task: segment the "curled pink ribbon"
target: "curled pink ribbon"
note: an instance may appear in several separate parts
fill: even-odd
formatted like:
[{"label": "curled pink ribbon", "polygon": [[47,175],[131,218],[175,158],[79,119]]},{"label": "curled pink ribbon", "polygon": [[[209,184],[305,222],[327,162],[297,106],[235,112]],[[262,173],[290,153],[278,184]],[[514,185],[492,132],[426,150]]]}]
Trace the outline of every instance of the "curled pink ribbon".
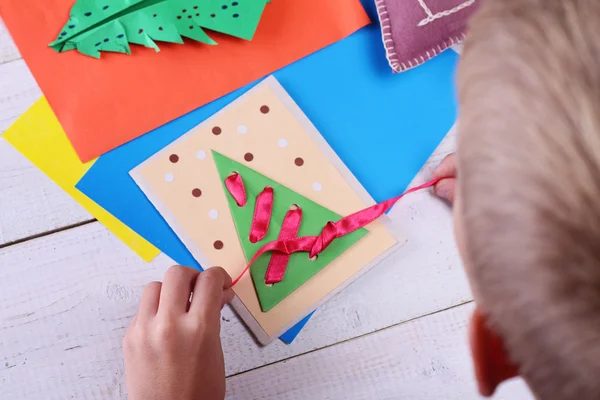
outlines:
[{"label": "curled pink ribbon", "polygon": [[235,172],[229,176],[225,179],[225,184],[229,192],[235,200],[237,205],[241,207],[245,206],[247,200],[245,188],[243,181],[239,173]]},{"label": "curled pink ribbon", "polygon": [[[279,282],[283,279],[290,258],[290,254],[278,253],[272,253],[270,261],[265,276],[265,284],[273,284]],[[278,240],[291,239],[297,237],[302,218],[302,209],[299,207],[288,211],[285,216],[279,233]]]},{"label": "curled pink ribbon", "polygon": [[273,188],[268,186],[257,196],[255,207],[254,214],[251,224],[249,239],[251,243],[256,243],[263,239],[267,234],[271,219],[274,197]]}]

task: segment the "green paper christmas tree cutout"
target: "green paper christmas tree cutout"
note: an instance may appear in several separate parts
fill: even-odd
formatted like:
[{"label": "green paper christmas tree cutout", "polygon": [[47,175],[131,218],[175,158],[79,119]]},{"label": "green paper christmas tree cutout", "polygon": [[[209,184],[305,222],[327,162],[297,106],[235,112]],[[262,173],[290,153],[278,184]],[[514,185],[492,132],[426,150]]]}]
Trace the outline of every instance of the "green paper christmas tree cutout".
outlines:
[{"label": "green paper christmas tree cutout", "polygon": [[[340,220],[341,216],[274,181],[246,166],[230,159],[222,154],[212,151],[213,157],[228,200],[228,203],[247,262],[251,260],[255,253],[265,244],[277,239],[281,225],[287,211],[295,204],[302,208],[303,216],[298,236],[318,236],[327,222]],[[315,261],[311,261],[307,253],[295,253],[291,255],[285,275],[281,282],[271,285],[265,284],[265,276],[272,253],[263,254],[251,267],[250,271],[262,310],[267,312],[324,268],[368,233],[364,228],[333,241],[330,246],[321,253]],[[250,243],[249,236],[257,196],[267,186],[272,186],[274,193],[274,199],[272,217],[266,237],[257,243]],[[227,190],[224,181],[233,172],[238,172],[244,181],[247,197],[247,204],[240,208]]]},{"label": "green paper christmas tree cutout", "polygon": [[98,59],[101,51],[106,51],[131,54],[129,43],[142,45],[160,51],[155,41],[183,43],[183,37],[209,44],[216,44],[202,28],[206,28],[229,35],[245,39],[251,41],[268,0],[83,0],[77,0],[71,10],[69,19],[55,40],[49,46],[58,52],[62,52],[75,49],[82,53]]}]

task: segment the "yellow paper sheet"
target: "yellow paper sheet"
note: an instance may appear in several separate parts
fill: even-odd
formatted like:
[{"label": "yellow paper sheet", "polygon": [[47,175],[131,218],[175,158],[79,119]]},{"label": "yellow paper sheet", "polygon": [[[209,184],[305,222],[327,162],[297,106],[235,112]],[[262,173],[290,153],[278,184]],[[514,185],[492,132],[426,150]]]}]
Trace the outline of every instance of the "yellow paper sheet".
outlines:
[{"label": "yellow paper sheet", "polygon": [[19,118],[3,135],[5,139],[56,183],[100,222],[146,261],[150,261],[159,254],[159,250],[85,195],[75,188],[76,184],[93,164],[95,160],[84,164],[80,161],[66,135],[46,100],[43,96]]}]

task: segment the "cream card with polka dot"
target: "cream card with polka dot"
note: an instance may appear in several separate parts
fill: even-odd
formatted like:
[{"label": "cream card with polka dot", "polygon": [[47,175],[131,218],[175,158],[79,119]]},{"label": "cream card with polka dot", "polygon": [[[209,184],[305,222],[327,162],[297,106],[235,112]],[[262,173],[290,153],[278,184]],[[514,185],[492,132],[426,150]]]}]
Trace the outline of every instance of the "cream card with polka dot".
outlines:
[{"label": "cream card with polka dot", "polygon": [[[134,169],[131,174],[139,186],[203,267],[222,266],[235,279],[242,271],[253,254],[245,254],[240,238],[248,236],[249,232],[238,232],[234,215],[231,210],[230,194],[224,186],[217,160],[226,159],[233,165],[239,165],[281,185],[279,190],[290,190],[313,205],[305,210],[324,210],[344,217],[375,203],[277,81],[270,76],[237,100]],[[234,288],[236,296],[232,304],[261,343],[265,344],[280,335],[349,283],[385,258],[406,241],[394,235],[389,218],[385,216],[366,227],[365,233],[342,249],[325,265],[267,308],[259,297],[250,273],[245,274]],[[306,252],[292,255],[308,259],[291,258],[283,281],[261,289],[276,291],[293,272],[293,268],[302,268],[309,261]],[[280,227],[280,221],[269,226],[275,235]],[[304,211],[302,225],[311,218],[310,212]]]}]

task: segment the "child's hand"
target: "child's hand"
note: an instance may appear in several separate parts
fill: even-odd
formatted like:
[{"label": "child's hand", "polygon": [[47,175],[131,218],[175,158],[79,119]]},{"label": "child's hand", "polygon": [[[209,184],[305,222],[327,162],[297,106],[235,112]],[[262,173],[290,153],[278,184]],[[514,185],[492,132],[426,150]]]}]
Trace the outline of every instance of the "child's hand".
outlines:
[{"label": "child's hand", "polygon": [[[204,400],[223,399],[225,395],[225,379],[224,362],[220,339],[220,312],[222,307],[233,298],[230,276],[221,268],[211,268],[202,273],[186,267],[173,266],[165,274],[164,283],[154,282],[147,285],[143,293],[138,314],[133,319],[124,339],[124,352],[127,386],[130,400]],[[192,291],[193,295],[191,302],[189,301]]]},{"label": "child's hand", "polygon": [[436,195],[446,200],[452,204],[454,203],[455,197],[456,180],[457,176],[456,163],[456,154],[452,153],[445,158],[433,174],[433,178],[447,178],[440,181],[436,184],[434,190]]}]

